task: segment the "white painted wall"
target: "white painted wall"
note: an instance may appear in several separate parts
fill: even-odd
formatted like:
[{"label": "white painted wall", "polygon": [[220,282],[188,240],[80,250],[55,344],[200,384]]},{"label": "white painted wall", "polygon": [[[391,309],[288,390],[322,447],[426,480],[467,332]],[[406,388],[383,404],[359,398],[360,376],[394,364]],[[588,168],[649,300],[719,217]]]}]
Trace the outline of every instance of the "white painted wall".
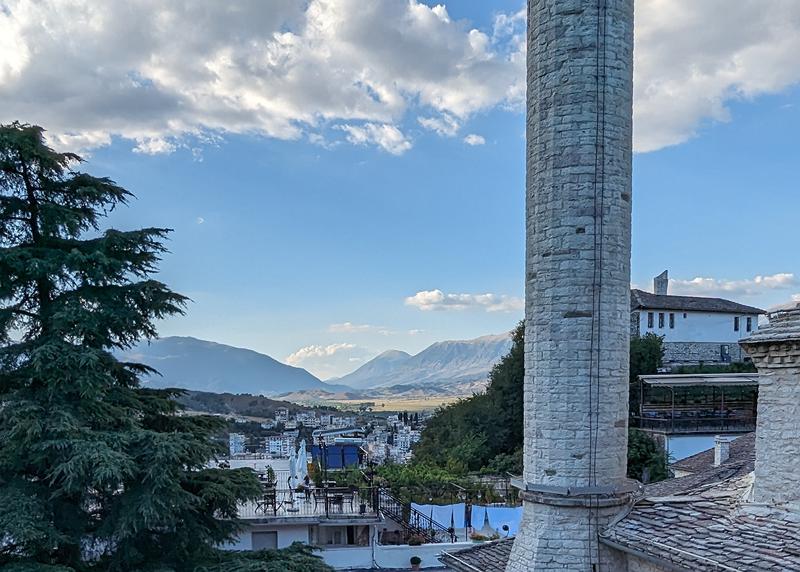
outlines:
[{"label": "white painted wall", "polygon": [[[653,311],[653,328],[648,328],[648,316],[649,310],[640,310],[639,324],[640,328],[640,334],[653,333],[664,337],[664,342],[697,342],[736,343],[741,339],[749,336],[752,332],[747,332],[747,317],[752,318],[752,331],[756,331],[758,327],[758,315],[753,315],[701,312],[683,312],[671,310]],[[664,313],[664,327],[659,329],[659,313]],[[734,319],[738,315],[740,325],[738,333],[734,328]],[[675,315],[675,328],[670,328],[670,313]]]},{"label": "white painted wall", "polygon": [[[395,546],[381,546],[376,542],[377,528],[372,527],[372,546],[362,547],[334,547],[324,548],[318,552],[328,564],[338,570],[361,569],[370,569],[376,565],[381,568],[398,569],[411,569],[410,558],[418,555],[422,560],[422,569],[442,567],[437,557],[444,551],[454,551],[473,546],[472,542],[430,544],[418,546],[399,545]],[[252,550],[252,531],[278,531],[278,548],[286,548],[296,541],[309,543],[309,525],[288,526],[253,525],[242,531],[235,542],[224,545],[222,549],[233,550]]]},{"label": "white painted wall", "polygon": [[440,568],[442,564],[437,557],[444,551],[453,551],[471,547],[472,543],[443,543],[417,546],[400,545],[396,546],[387,546],[375,545],[374,550],[370,547],[329,548],[323,549],[320,553],[326,563],[338,570],[359,569],[370,569],[376,565],[381,568],[396,569],[411,569],[410,560],[412,556],[418,556],[422,559],[421,568]]},{"label": "white painted wall", "polygon": [[278,548],[284,548],[288,547],[294,542],[309,543],[309,525],[282,526],[254,525],[241,531],[234,542],[224,545],[222,549],[231,550],[252,550],[252,531],[262,532],[277,531],[277,536]]}]

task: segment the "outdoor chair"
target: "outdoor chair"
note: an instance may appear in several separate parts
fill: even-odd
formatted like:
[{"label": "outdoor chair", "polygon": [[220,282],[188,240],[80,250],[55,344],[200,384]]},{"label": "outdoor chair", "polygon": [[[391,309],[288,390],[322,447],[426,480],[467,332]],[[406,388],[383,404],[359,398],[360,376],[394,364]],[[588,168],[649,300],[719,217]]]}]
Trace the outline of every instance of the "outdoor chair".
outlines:
[{"label": "outdoor chair", "polygon": [[268,487],[264,489],[261,499],[256,502],[256,511],[265,514],[269,511],[274,515],[277,513],[277,492],[274,488]]}]

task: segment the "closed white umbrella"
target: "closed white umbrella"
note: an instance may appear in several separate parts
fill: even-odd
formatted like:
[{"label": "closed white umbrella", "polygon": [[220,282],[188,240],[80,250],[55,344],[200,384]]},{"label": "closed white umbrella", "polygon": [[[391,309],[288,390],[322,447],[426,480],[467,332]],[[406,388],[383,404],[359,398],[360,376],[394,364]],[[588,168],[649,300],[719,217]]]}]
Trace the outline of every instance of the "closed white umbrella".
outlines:
[{"label": "closed white umbrella", "polygon": [[298,481],[297,471],[297,467],[298,459],[294,447],[292,445],[289,460],[289,488],[293,490],[297,487]]},{"label": "closed white umbrella", "polygon": [[308,475],[308,461],[306,447],[306,440],[301,440],[298,456],[296,462],[296,475],[298,483],[302,483]]}]

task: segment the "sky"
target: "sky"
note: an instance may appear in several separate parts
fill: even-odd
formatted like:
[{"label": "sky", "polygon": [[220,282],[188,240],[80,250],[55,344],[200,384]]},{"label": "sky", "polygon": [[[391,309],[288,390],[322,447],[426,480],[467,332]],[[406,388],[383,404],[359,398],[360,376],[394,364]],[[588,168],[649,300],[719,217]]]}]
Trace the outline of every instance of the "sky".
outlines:
[{"label": "sky", "polygon": [[[82,169],[113,178],[138,198],[110,215],[108,224],[121,229],[158,225],[174,229],[158,278],[192,299],[185,315],[161,322],[160,335],[188,335],[256,350],[326,378],[345,374],[388,348],[416,353],[434,341],[471,338],[510,330],[523,317],[525,28],[524,3],[517,0],[426,2],[414,0],[281,0],[222,3],[209,0],[112,2],[0,0],[0,122],[19,120],[45,126],[52,146],[81,152],[88,159]],[[719,296],[766,308],[800,297],[798,145],[800,122],[800,4],[796,0],[638,0],[635,55],[633,285],[649,289],[654,275],[669,268],[672,293]]]}]

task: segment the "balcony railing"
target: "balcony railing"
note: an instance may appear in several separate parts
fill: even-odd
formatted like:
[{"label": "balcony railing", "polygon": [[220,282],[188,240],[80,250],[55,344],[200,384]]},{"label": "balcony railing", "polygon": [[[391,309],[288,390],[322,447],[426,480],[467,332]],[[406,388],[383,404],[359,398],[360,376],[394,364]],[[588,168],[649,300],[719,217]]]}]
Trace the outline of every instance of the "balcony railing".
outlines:
[{"label": "balcony railing", "polygon": [[308,517],[328,518],[332,519],[348,517],[377,517],[378,513],[376,488],[367,487],[356,489],[340,487],[312,489],[302,493],[287,489],[274,489],[266,488],[263,495],[259,500],[239,505],[239,519],[256,519]]},{"label": "balcony railing", "polygon": [[735,417],[719,416],[687,417],[664,418],[632,416],[632,425],[639,428],[674,434],[697,434],[721,432],[747,432],[754,431],[756,426],[756,418],[752,416]]}]

